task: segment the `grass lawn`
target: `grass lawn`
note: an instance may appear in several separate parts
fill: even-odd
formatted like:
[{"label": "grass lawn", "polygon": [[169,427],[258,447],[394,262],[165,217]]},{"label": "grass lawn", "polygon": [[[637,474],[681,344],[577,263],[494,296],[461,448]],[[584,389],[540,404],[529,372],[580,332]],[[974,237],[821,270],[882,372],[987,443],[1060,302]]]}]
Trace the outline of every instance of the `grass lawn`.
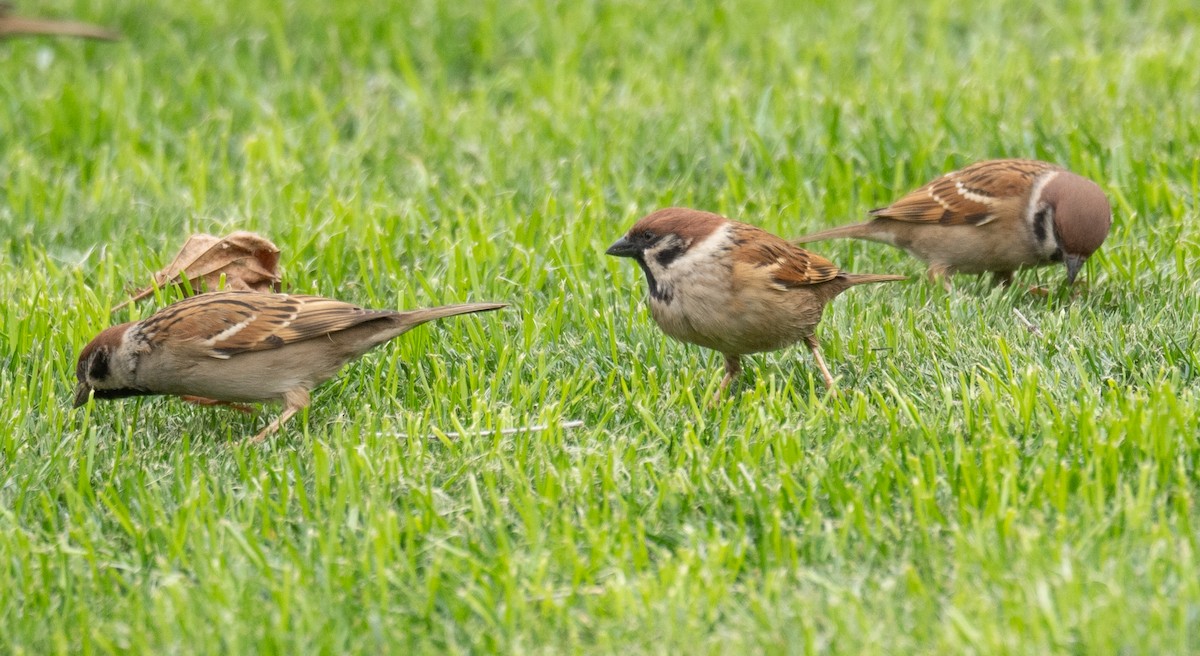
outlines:
[{"label": "grass lawn", "polygon": [[[220,2],[20,1],[19,13],[86,19],[124,32],[119,45],[33,38],[0,43],[0,653],[535,653],[1176,654],[1200,651],[1200,357],[1200,65],[1200,26],[1193,1],[1033,3],[705,1]],[[922,280],[923,264],[883,245],[840,241],[813,245],[849,272],[911,274],[911,281],[852,289],[832,304],[818,332],[842,393],[828,396],[804,346],[750,358],[737,396],[713,409],[704,405],[723,376],[719,354],[669,341],[649,318],[643,274],[602,251],[641,215],[670,204],[713,210],[789,237],[857,219],[943,171],[991,157],[1035,157],[1062,164],[1101,183],[1115,206],[1113,233],[1085,268],[1077,298],[1062,290],[1063,267],[1025,272],[1017,280],[1058,290],[1046,299],[963,275],[949,292]],[[193,233],[239,230],[260,231],[279,245],[288,288],[390,309],[496,299],[511,309],[429,324],[368,355],[314,394],[314,405],[263,447],[236,445],[276,415],[270,406],[254,417],[155,397],[68,408],[78,349],[109,323],[143,317],[173,299],[170,294],[109,314]]]}]

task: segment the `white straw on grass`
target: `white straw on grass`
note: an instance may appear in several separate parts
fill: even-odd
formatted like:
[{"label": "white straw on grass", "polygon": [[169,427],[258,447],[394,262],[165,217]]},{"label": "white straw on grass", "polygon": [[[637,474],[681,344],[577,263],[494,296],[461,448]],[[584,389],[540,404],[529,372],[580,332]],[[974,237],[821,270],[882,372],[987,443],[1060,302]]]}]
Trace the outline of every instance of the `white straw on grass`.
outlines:
[{"label": "white straw on grass", "polygon": [[1038,327],[1038,326],[1029,321],[1018,308],[1012,308],[1017,317],[1025,326],[1029,331],[1040,337],[1044,336]]},{"label": "white straw on grass", "polygon": [[[559,428],[565,430],[582,427],[585,423],[581,420],[570,420],[557,424],[543,424],[530,426],[506,428],[499,431],[501,436],[523,433],[541,432],[553,428]],[[442,432],[438,435],[426,435],[424,439],[439,439],[443,436],[449,439],[456,439],[461,437],[461,432]],[[477,431],[469,434],[482,437],[494,435],[498,431],[492,430]],[[408,433],[395,433],[390,435],[402,438],[410,438]]]}]

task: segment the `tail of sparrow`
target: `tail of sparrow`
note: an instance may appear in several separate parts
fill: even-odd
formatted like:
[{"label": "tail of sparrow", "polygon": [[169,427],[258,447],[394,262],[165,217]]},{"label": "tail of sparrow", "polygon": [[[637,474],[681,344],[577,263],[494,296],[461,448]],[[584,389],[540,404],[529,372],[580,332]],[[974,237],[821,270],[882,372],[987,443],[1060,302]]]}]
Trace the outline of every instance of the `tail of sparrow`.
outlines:
[{"label": "tail of sparrow", "polygon": [[507,303],[492,303],[480,302],[445,306],[433,308],[404,311],[397,312],[394,316],[408,329],[434,320],[458,315],[497,310],[506,307]]},{"label": "tail of sparrow", "polygon": [[839,277],[844,277],[850,286],[875,283],[898,281],[907,279],[908,276],[884,274],[856,274],[842,272]]},{"label": "tail of sparrow", "polygon": [[853,238],[868,239],[872,237],[874,233],[870,226],[870,223],[862,223],[838,227],[814,233],[797,238],[791,241],[798,244],[808,243],[840,238]]}]

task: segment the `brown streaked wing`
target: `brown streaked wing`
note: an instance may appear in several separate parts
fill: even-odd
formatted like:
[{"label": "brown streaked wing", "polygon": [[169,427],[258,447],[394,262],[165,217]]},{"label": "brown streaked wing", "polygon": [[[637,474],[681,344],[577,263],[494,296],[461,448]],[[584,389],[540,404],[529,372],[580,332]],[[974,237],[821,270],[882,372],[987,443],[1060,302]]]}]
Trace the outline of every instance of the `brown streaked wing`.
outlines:
[{"label": "brown streaked wing", "polygon": [[993,201],[1020,196],[1026,192],[1036,177],[1046,171],[1059,167],[1035,160],[1008,159],[983,161],[944,175],[911,192],[890,205],[870,212],[872,216],[910,222],[935,222],[950,225],[985,223],[992,218]]},{"label": "brown streaked wing", "polygon": [[970,192],[995,198],[1008,198],[1024,195],[1038,176],[1047,171],[1061,168],[1042,161],[1018,159],[1006,159],[1004,160],[992,160],[976,163],[950,175],[965,189]]},{"label": "brown streaked wing", "polygon": [[782,286],[790,288],[811,285],[827,281],[838,275],[839,271],[836,265],[821,256],[793,245],[773,235],[763,232],[768,238],[761,238],[743,242],[734,257],[757,267],[770,267],[772,281]]},{"label": "brown streaked wing", "polygon": [[367,310],[345,302],[314,296],[273,294],[253,292],[218,292],[191,297],[172,305],[144,321],[143,328],[152,340],[168,331],[172,338],[190,342],[212,357],[225,358],[237,353],[266,350],[340,331],[371,320],[391,315],[391,311]]}]

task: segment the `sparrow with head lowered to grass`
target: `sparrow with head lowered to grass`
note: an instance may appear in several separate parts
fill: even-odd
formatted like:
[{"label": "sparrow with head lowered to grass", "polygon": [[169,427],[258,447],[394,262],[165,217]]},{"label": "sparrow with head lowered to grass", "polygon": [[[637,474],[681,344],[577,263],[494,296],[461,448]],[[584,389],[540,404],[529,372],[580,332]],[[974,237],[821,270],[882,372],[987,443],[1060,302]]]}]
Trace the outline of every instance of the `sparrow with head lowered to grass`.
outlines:
[{"label": "sparrow with head lowered to grass", "polygon": [[645,216],[607,250],[606,254],[634,259],[647,276],[650,312],[662,330],[672,338],[722,352],[726,374],[720,388],[725,390],[741,371],[740,358],[747,354],[780,349],[803,340],[809,347],[828,388],[835,384],[822,356],[814,332],[826,304],[846,289],[859,284],[903,280],[903,276],[842,273],[833,263],[756,227],[707,212],[683,208],[667,208]]},{"label": "sparrow with head lowered to grass", "polygon": [[278,430],[290,417],[309,404],[311,390],[336,374],[346,363],[421,324],[439,318],[503,308],[503,303],[474,303],[408,311],[370,310],[323,297],[239,291],[206,293],[179,301],[143,320],[110,327],[99,334],[80,352],[76,372],[78,382],[73,400],[76,407],[86,404],[89,398],[108,399],[146,395],[176,395],[203,405],[282,401],[285,410],[252,440],[257,441]]},{"label": "sparrow with head lowered to grass", "polygon": [[1033,160],[1005,159],[979,162],[937,178],[886,207],[872,210],[872,221],[826,230],[797,239],[797,244],[846,237],[897,245],[927,263],[930,278],[955,273],[993,273],[998,283],[1009,284],[1016,269],[1060,262],[1066,265],[1068,283],[1073,283],[1085,260],[1098,249],[1107,236],[1113,219],[1109,200],[1097,183],[1052,164]]}]

